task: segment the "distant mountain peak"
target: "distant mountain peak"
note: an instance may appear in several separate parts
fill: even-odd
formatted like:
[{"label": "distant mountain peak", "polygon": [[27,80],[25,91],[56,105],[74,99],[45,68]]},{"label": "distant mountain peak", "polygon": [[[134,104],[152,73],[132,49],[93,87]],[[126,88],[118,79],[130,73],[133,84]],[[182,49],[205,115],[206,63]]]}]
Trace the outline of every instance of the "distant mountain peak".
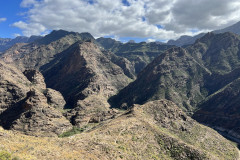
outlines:
[{"label": "distant mountain peak", "polygon": [[66,36],[72,35],[73,36],[78,37],[82,40],[93,39],[94,41],[94,38],[90,33],[86,32],[81,33],[75,32],[70,32],[65,30],[59,29],[61,30],[54,30],[49,34],[44,37],[38,41],[37,42],[37,43],[42,44],[50,44],[52,42],[62,38]]}]

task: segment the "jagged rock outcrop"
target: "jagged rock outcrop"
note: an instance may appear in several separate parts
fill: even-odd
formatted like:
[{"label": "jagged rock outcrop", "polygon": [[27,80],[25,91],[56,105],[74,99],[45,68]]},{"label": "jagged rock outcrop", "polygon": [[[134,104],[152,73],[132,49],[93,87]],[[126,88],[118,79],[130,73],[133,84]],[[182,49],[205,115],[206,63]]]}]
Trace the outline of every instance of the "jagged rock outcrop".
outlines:
[{"label": "jagged rock outcrop", "polygon": [[46,88],[45,80],[43,76],[39,71],[32,69],[27,69],[29,70],[25,70],[23,73],[28,79],[32,84],[35,87],[33,88],[37,88],[41,90],[47,99],[47,103],[57,109],[63,109],[66,103],[62,95],[59,91],[54,90],[50,88]]},{"label": "jagged rock outcrop", "polygon": [[44,90],[43,93],[47,99],[47,103],[53,107],[57,109],[64,109],[64,108],[66,104],[65,100],[61,93],[58,91],[54,90],[50,88],[48,88]]},{"label": "jagged rock outcrop", "polygon": [[85,126],[89,124],[96,124],[101,122],[104,121],[115,118],[120,113],[122,113],[115,109],[110,109],[110,105],[107,102],[105,97],[102,97],[98,95],[92,95],[94,96],[87,97],[87,98],[83,100],[79,100],[77,104],[76,103],[76,107],[65,113],[64,115],[73,125],[78,127],[80,128]]},{"label": "jagged rock outcrop", "polygon": [[29,91],[31,83],[29,82],[25,76],[14,67],[10,65],[5,64],[4,62],[0,61],[0,113],[7,109],[11,106],[19,101],[20,101],[25,98],[27,92]]},{"label": "jagged rock outcrop", "polygon": [[[0,62],[0,66],[1,78],[0,82],[1,84],[0,97],[1,101],[0,124],[2,126],[6,129],[9,129],[21,132],[27,134],[37,136],[54,136],[58,135],[67,130],[71,129],[72,127],[71,123],[64,117],[59,109],[62,109],[65,104],[64,100],[60,93],[51,89],[46,89],[46,84],[44,83],[44,79],[42,75],[39,71],[33,70],[27,70],[23,73],[8,64],[8,65],[3,62]],[[25,78],[24,74],[27,76]]]},{"label": "jagged rock outcrop", "polygon": [[115,41],[117,40],[111,38],[107,38],[99,37],[101,38],[97,38],[96,40],[99,44],[99,45],[103,47],[104,49],[109,50],[114,52],[114,50],[115,50],[121,45],[123,44],[119,41]]},{"label": "jagged rock outcrop", "polygon": [[4,128],[9,129],[15,130],[21,132],[25,134],[37,136],[55,136],[60,134],[72,128],[72,126],[70,122],[65,118],[59,110],[57,110],[51,106],[47,103],[47,99],[44,95],[44,94],[37,90],[33,89],[32,89],[27,93],[27,97],[22,101],[17,104],[14,107],[10,108],[1,114],[0,117],[1,124]]},{"label": "jagged rock outcrop", "polygon": [[34,86],[35,87],[39,88],[40,89],[46,89],[46,86],[43,75],[38,71],[33,69],[27,69],[29,70],[25,70],[23,73],[27,78]]}]

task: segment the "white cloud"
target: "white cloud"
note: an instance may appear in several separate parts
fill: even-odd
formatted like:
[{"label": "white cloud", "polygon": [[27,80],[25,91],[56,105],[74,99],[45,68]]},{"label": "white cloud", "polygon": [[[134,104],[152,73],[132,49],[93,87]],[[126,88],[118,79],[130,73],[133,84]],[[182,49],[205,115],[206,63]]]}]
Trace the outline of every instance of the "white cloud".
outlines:
[{"label": "white cloud", "polygon": [[23,0],[20,5],[22,7],[26,7],[26,8],[34,6],[36,3],[37,5],[37,1],[35,0]]},{"label": "white cloud", "polygon": [[121,0],[90,0],[65,0],[22,0],[21,6],[28,8],[27,20],[16,22],[12,25],[22,29],[24,35],[29,36],[33,34],[37,35],[38,34],[46,33],[47,30],[60,29],[64,29],[69,31],[84,32],[89,32],[96,37],[113,35],[116,37],[138,37],[142,38],[151,37],[158,40],[164,40],[176,38],[183,34],[192,35],[197,33],[190,31],[195,30],[200,31],[218,29],[218,28],[232,24],[240,20],[240,2],[237,0],[202,0],[198,1],[192,0],[128,0],[130,5],[123,4]]},{"label": "white cloud", "polygon": [[15,37],[22,36],[20,34],[16,33],[14,33],[13,36]]},{"label": "white cloud", "polygon": [[0,22],[3,22],[7,20],[7,18],[0,18]]},{"label": "white cloud", "polygon": [[45,26],[39,23],[26,23],[22,21],[17,21],[19,22],[16,22],[12,25],[19,28],[23,30],[23,35],[27,36],[36,35],[43,34],[43,32],[44,32],[48,29]]},{"label": "white cloud", "polygon": [[145,41],[148,43],[157,41],[155,40],[157,39],[152,39],[150,38]]}]

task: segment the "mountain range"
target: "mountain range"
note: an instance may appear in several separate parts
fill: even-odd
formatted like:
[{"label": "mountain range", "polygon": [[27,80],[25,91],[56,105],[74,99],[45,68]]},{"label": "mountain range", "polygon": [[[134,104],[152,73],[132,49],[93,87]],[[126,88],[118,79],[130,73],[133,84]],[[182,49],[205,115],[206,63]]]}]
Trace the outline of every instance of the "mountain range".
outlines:
[{"label": "mountain range", "polygon": [[240,37],[238,35],[228,32],[219,34],[209,33],[185,49],[177,47],[168,50],[153,60],[143,71],[139,73],[137,79],[122,90],[115,96],[110,98],[110,101],[114,107],[121,108],[128,108],[135,104],[143,104],[149,101],[163,99],[167,99],[173,101],[187,113],[200,122],[211,126],[215,128],[219,128],[235,137],[239,137],[240,133],[238,129],[239,120],[237,112],[238,108],[238,89],[237,84],[239,76],[239,69],[240,65],[239,50]]},{"label": "mountain range", "polygon": [[219,134],[224,132],[224,136],[232,137],[238,141],[240,137],[239,122],[239,97],[240,39],[239,35],[230,32],[220,33],[209,32],[194,42],[183,48],[172,45],[163,44],[154,42],[150,43],[143,42],[139,43],[123,43],[107,38],[100,38],[96,39],[89,33],[79,33],[59,30],[28,43],[17,43],[0,54],[0,127],[0,134],[1,150],[5,150],[21,159],[141,159],[239,159],[239,151],[236,145]]},{"label": "mountain range", "polygon": [[42,36],[35,36],[27,37],[23,36],[19,36],[13,39],[9,38],[0,38],[0,52],[2,52],[8,49],[14,45],[14,44],[19,43],[29,43],[34,42],[34,41],[42,38]]},{"label": "mountain range", "polygon": [[[198,34],[194,36],[188,36],[186,35],[182,36],[176,40],[170,40],[166,43],[170,45],[175,45],[180,47],[183,46],[183,47],[194,43],[196,40],[204,36],[207,33],[201,33],[199,34]],[[240,22],[238,22],[228,27],[222,29],[211,31],[215,33],[220,33],[231,32],[239,35],[240,33]]]}]

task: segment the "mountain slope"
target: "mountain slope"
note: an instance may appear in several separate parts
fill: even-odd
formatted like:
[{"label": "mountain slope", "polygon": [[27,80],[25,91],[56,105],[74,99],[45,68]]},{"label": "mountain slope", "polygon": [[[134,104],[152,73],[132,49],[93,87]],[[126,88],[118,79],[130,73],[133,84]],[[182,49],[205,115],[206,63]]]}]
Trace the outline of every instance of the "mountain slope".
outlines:
[{"label": "mountain slope", "polygon": [[195,43],[195,41],[205,35],[205,33],[200,33],[200,34],[193,36],[185,36],[187,35],[182,36],[176,40],[170,40],[166,43],[169,45],[173,45],[181,47],[182,46],[189,45]]},{"label": "mountain slope", "polygon": [[110,61],[100,50],[94,43],[90,42],[78,42],[72,46],[52,62],[42,67],[41,70],[46,80],[47,85],[51,88],[59,90],[65,97],[67,101],[73,101],[76,103],[77,100],[81,100],[85,99],[89,95],[98,94],[102,94],[102,96],[108,97],[114,94],[129,83],[130,79],[123,73],[122,69]]},{"label": "mountain slope", "polygon": [[107,38],[99,37],[101,38],[97,38],[96,40],[104,49],[109,50],[114,52],[114,50],[118,48],[121,44],[122,46],[122,43],[111,38]]},{"label": "mountain slope", "polygon": [[221,74],[225,74],[230,72],[236,68],[240,66],[240,55],[239,51],[240,47],[240,36],[237,35],[229,32],[219,34],[209,33],[205,35],[205,36],[196,41],[196,43],[189,47],[187,49],[196,60],[200,63],[206,66],[212,73]]},{"label": "mountain slope", "polygon": [[215,32],[213,33],[218,33],[231,32],[236,34],[240,34],[240,22],[238,22],[230,26],[223,29],[213,31]]},{"label": "mountain slope", "polygon": [[193,118],[200,122],[208,125],[221,131],[225,132],[233,137],[240,139],[240,130],[239,126],[240,122],[240,97],[239,99],[240,93],[240,77],[232,82],[222,88],[222,89],[218,91],[206,98],[206,100],[198,106],[199,110],[193,115]]},{"label": "mountain slope", "polygon": [[179,106],[184,107],[186,111],[191,111],[203,100],[209,95],[215,92],[234,80],[234,78],[238,78],[239,74],[237,68],[240,68],[240,40],[239,36],[232,33],[225,33],[219,34],[209,33],[195,42],[195,44],[191,45],[185,49],[178,48],[170,49],[156,58],[138,75],[137,80],[132,83],[121,91],[114,97],[109,100],[118,107],[119,107],[126,102],[128,107],[135,103],[139,104],[143,104],[144,102],[164,98],[171,100]]},{"label": "mountain slope", "polygon": [[[41,71],[46,79],[46,83],[48,87],[55,89],[61,92],[67,102],[68,108],[75,108],[70,111],[66,115],[70,120],[74,124],[80,126],[86,124],[84,119],[88,118],[87,123],[91,119],[102,119],[101,121],[107,117],[112,115],[107,113],[116,113],[110,110],[107,100],[109,97],[115,94],[121,89],[125,87],[132,80],[124,74],[124,70],[114,63],[112,63],[107,54],[102,52],[98,46],[92,42],[77,42],[71,46],[71,47],[60,54],[52,61],[48,64],[41,67]],[[100,118],[93,118],[98,117]]]},{"label": "mountain slope", "polygon": [[134,104],[142,104],[148,101],[162,99],[167,99],[173,101],[186,111],[192,111],[196,107],[197,103],[204,99],[205,96],[203,83],[202,83],[205,76],[210,75],[210,73],[205,67],[201,65],[185,50],[181,48],[172,48],[162,54],[158,57],[151,63],[140,73],[135,81],[126,87],[122,90],[115,96],[110,99],[110,102],[113,102],[113,107],[129,107]]},{"label": "mountain slope", "polygon": [[[167,44],[172,45],[180,46],[180,47],[182,46],[194,44],[196,40],[204,36],[207,33],[201,33],[195,36],[190,36],[184,35],[179,38],[176,40],[169,40],[167,43]],[[221,29],[212,31],[212,32],[217,34],[222,33],[229,32],[234,33],[239,35],[240,33],[240,22],[238,22],[228,27]]]}]

